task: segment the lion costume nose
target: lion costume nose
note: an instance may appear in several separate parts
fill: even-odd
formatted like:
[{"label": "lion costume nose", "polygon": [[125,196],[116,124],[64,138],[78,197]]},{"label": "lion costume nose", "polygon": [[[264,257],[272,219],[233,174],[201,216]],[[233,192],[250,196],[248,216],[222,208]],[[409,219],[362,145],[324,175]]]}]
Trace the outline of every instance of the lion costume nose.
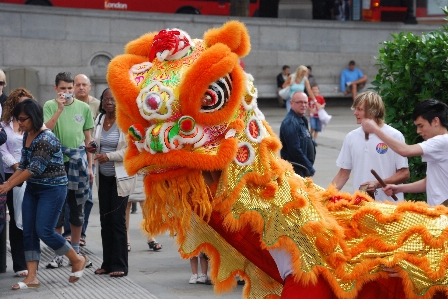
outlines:
[{"label": "lion costume nose", "polygon": [[157,124],[150,127],[147,134],[147,145],[152,153],[168,152],[171,150],[181,149],[187,144],[192,144],[194,148],[202,145],[206,138],[203,128],[196,124],[195,120],[190,116],[181,116],[177,122],[163,123]]}]

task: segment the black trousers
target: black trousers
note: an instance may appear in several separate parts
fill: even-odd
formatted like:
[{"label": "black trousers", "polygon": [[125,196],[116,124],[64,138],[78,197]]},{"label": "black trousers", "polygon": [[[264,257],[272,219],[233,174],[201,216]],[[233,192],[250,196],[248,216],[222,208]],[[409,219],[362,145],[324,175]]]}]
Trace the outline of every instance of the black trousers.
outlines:
[{"label": "black trousers", "polygon": [[101,230],[103,253],[103,263],[101,268],[109,272],[121,272],[128,273],[128,259],[127,242],[126,219],[125,215],[128,197],[124,197],[118,196],[116,178],[115,176],[105,176],[98,172],[99,180],[98,193],[100,214]]},{"label": "black trousers", "polygon": [[[11,252],[13,263],[13,268],[14,272],[25,270],[27,270],[27,268],[24,254],[23,235],[23,231],[18,228],[17,227],[15,219],[13,200],[13,188],[7,194],[7,199],[6,203],[9,211],[10,220],[9,225],[9,238],[10,242]],[[5,173],[6,180],[7,180],[13,175],[9,173]]]}]

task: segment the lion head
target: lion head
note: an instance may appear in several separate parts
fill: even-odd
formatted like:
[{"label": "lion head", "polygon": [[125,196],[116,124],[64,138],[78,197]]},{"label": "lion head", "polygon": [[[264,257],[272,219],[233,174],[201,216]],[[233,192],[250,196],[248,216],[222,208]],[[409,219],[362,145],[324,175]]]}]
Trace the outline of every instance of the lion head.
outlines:
[{"label": "lion head", "polygon": [[[250,141],[259,142],[267,134],[262,122],[265,118],[256,106],[257,93],[251,75],[244,72],[239,63],[240,58],[248,54],[250,50],[249,36],[244,24],[231,20],[220,28],[207,30],[202,39],[193,39],[185,32],[179,29],[168,29],[146,34],[126,45],[124,54],[116,57],[110,62],[107,79],[117,101],[117,121],[122,130],[129,132],[129,147],[125,156],[125,165],[129,174],[145,174],[146,193],[154,206],[148,209],[148,219],[160,220],[161,226],[145,228],[155,233],[181,225],[187,225],[188,210],[193,210],[202,217],[210,215],[211,207],[210,196],[212,192],[206,183],[210,173],[225,170],[232,162],[243,166],[255,161],[255,152]],[[244,141],[237,137],[241,133],[249,138]]]}]

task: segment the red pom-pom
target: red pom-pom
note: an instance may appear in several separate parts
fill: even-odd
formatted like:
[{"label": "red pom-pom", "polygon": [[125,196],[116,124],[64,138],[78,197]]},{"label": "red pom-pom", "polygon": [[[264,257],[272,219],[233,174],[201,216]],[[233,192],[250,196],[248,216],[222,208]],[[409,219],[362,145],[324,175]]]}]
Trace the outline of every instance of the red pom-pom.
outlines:
[{"label": "red pom-pom", "polygon": [[341,196],[334,196],[329,200],[334,203],[335,203],[343,199]]}]

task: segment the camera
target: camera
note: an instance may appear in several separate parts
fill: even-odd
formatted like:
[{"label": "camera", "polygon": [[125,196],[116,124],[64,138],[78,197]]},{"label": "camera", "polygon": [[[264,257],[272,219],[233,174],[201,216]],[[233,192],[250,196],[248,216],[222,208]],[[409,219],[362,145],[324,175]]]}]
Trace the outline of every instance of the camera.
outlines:
[{"label": "camera", "polygon": [[91,147],[96,148],[98,147],[98,143],[97,145],[96,141],[92,140],[89,144]]},{"label": "camera", "polygon": [[64,93],[63,96],[64,96],[66,101],[68,101],[72,99],[73,95],[69,93]]}]

